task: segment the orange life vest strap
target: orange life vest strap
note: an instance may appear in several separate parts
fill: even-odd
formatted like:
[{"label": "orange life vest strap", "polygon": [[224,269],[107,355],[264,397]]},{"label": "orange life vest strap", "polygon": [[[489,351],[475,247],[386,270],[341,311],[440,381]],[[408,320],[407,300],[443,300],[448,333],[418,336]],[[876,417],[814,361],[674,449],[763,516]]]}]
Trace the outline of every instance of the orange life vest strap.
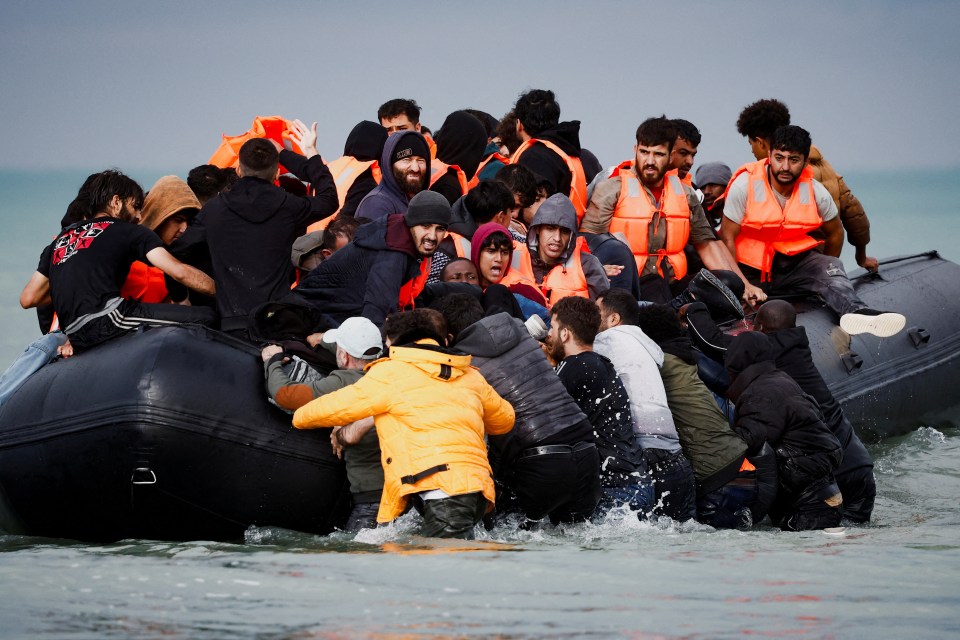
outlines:
[{"label": "orange life vest strap", "polygon": [[540,143],[558,155],[565,163],[571,174],[571,185],[569,197],[577,213],[577,226],[579,227],[585,212],[587,204],[587,182],[581,159],[567,154],[555,144],[547,140],[532,138],[525,142],[511,155],[510,162],[516,164],[523,153],[535,143]]}]

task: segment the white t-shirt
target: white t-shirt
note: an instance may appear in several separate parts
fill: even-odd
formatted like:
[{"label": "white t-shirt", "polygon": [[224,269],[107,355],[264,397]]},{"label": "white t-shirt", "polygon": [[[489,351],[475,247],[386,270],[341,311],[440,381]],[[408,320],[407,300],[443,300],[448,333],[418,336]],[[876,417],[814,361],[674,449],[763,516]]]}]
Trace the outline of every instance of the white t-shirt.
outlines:
[{"label": "white t-shirt", "polygon": [[[734,180],[730,187],[724,205],[724,216],[741,225],[744,218],[749,183],[749,174],[743,173]],[[813,189],[819,215],[823,221],[829,221],[837,217],[838,209],[832,197],[826,188],[820,182],[812,180]],[[781,209],[785,207],[788,197],[780,194],[776,189],[770,188],[780,205]]]}]

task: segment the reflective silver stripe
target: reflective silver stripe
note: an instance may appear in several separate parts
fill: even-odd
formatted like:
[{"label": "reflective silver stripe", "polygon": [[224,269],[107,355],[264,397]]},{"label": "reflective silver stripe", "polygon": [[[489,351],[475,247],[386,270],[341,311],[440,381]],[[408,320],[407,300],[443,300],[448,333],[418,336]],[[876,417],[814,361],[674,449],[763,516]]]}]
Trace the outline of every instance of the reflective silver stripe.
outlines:
[{"label": "reflective silver stripe", "polygon": [[766,201],[766,191],[765,186],[763,180],[752,180],[753,193],[753,197],[754,201],[759,203]]},{"label": "reflective silver stripe", "polygon": [[342,174],[334,181],[337,186],[341,186],[346,180],[348,178],[354,175],[359,167],[351,166],[346,168]]},{"label": "reflective silver stripe", "polygon": [[682,183],[679,178],[677,174],[673,174],[669,176],[670,185],[673,192],[677,194],[683,194],[684,192]]},{"label": "reflective silver stripe", "polygon": [[799,185],[799,203],[802,205],[809,205],[812,201],[812,183],[806,182],[801,182]]},{"label": "reflective silver stripe", "polygon": [[632,176],[621,176],[621,179],[626,179],[627,183],[627,194],[629,198],[636,198],[640,196],[640,184],[638,179]]}]

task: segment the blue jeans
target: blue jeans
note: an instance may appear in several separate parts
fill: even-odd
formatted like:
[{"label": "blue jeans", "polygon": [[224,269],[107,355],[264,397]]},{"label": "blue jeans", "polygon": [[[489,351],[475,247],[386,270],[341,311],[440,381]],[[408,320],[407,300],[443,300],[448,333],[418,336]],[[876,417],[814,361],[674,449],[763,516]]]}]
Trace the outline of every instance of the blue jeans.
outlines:
[{"label": "blue jeans", "polygon": [[632,511],[637,512],[637,517],[642,520],[646,519],[653,509],[655,502],[655,491],[651,480],[648,475],[635,483],[619,487],[602,487],[602,494],[594,515],[594,520],[602,518],[611,510],[618,507],[626,506]]},{"label": "blue jeans", "polygon": [[67,337],[64,333],[57,331],[46,334],[29,345],[25,350],[7,369],[0,377],[0,407],[4,404],[34,373],[55,359],[58,355],[57,349],[67,342]]}]

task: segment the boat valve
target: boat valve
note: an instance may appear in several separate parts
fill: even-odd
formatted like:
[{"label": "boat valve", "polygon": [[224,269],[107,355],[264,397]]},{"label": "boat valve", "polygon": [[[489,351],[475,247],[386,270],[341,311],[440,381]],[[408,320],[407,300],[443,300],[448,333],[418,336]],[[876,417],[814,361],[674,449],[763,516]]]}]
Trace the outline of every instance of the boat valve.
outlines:
[{"label": "boat valve", "polygon": [[134,469],[131,479],[131,483],[134,485],[148,485],[155,484],[157,480],[155,473],[149,467],[141,467]]},{"label": "boat valve", "polygon": [[931,337],[929,333],[926,329],[914,327],[909,330],[908,335],[914,347],[918,349],[923,346],[929,343]]},{"label": "boat valve", "polygon": [[849,352],[842,355],[841,360],[848,374],[852,374],[861,368],[863,364],[863,359],[857,353]]}]

